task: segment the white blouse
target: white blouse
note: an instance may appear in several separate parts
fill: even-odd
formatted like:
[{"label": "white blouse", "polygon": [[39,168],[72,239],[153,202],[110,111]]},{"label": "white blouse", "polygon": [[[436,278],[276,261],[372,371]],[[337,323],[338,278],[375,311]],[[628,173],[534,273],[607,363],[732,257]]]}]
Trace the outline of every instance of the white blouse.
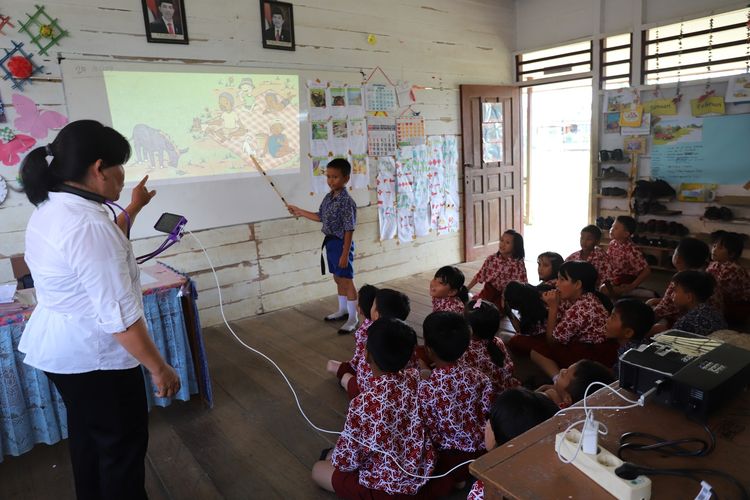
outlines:
[{"label": "white blouse", "polygon": [[25,238],[25,259],[34,281],[38,303],[25,328],[18,349],[26,355],[24,363],[47,372],[67,374],[101,370],[133,368],[139,364],[117,341],[112,335],[124,331],[144,315],[138,268],[130,242],[114,222],[109,211],[101,204],[67,193],[49,193],[49,199],[34,211],[27,226]]}]

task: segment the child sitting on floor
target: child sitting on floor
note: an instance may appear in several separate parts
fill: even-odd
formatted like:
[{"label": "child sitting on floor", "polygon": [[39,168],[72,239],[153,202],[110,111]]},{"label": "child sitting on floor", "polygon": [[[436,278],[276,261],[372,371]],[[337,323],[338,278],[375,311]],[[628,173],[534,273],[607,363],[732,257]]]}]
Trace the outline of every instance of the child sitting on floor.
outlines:
[{"label": "child sitting on floor", "polygon": [[579,243],[580,241],[581,250],[575,252],[566,258],[565,261],[583,261],[590,262],[596,269],[598,273],[597,290],[603,282],[611,279],[611,263],[606,251],[602,249],[598,246],[601,240],[602,234],[601,230],[595,225],[587,225],[581,230]]},{"label": "child sitting on floor", "polygon": [[538,264],[538,273],[540,284],[536,287],[541,291],[547,291],[555,288],[559,269],[564,262],[562,257],[560,254],[553,252],[544,252],[538,256],[537,262]]},{"label": "child sitting on floor", "polygon": [[649,266],[640,250],[635,247],[631,238],[637,227],[636,221],[631,217],[622,215],[617,217],[610,230],[611,240],[608,247],[607,252],[611,266],[610,280],[603,280],[602,292],[614,297],[618,297],[630,294],[647,278],[651,271]]},{"label": "child sitting on floor", "polygon": [[[710,251],[708,245],[702,241],[691,237],[681,239],[672,256],[672,264],[678,272],[690,269],[697,270],[703,270],[706,266],[710,257]],[[647,301],[648,305],[654,308],[654,313],[659,324],[655,325],[652,334],[663,331],[670,327],[679,318],[679,309],[674,302],[674,295],[675,283],[671,280],[665,292],[661,299],[651,299]]]},{"label": "child sitting on floor", "polygon": [[724,231],[712,232],[713,245],[711,251],[712,261],[706,270],[716,279],[720,295],[724,301],[723,305],[727,321],[732,325],[743,325],[750,317],[750,275],[747,270],[740,265],[738,261],[744,251],[744,245],[747,235]]},{"label": "child sitting on floor", "polygon": [[560,371],[560,366],[568,366],[581,359],[591,359],[602,362],[607,366],[613,366],[616,356],[616,345],[606,340],[605,327],[612,305],[607,297],[596,291],[595,286],[598,273],[591,263],[579,261],[569,261],[560,268],[557,290],[545,292],[543,299],[549,308],[546,335],[542,338],[524,338],[531,348],[530,357],[548,376],[552,377]]},{"label": "child sitting on floor", "polygon": [[[497,396],[492,405],[485,429],[484,440],[485,446],[488,451],[501,445],[522,434],[552,417],[559,409],[553,402],[542,394],[520,387],[507,390]],[[480,480],[475,482],[466,500],[484,500],[484,483]]]},{"label": "child sitting on floor", "polygon": [[[511,322],[517,334],[532,336],[542,334],[546,331],[547,308],[537,288],[529,284],[512,281],[506,286],[504,293],[504,301],[505,313]],[[508,347],[512,350],[512,343],[513,339],[510,340]]]},{"label": "child sitting on floor", "polygon": [[707,302],[713,293],[716,283],[712,275],[706,272],[690,270],[686,270],[676,274],[672,279],[675,283],[675,290],[674,299],[677,306],[683,314],[674,324],[675,329],[703,335],[707,335],[715,331],[728,328],[726,322],[721,313]]},{"label": "child sitting on floor", "polygon": [[430,283],[429,291],[432,299],[433,312],[440,311],[448,311],[463,314],[465,304],[468,299],[468,289],[464,286],[465,278],[463,272],[455,266],[445,266],[438,269]]},{"label": "child sitting on floor", "polygon": [[[435,475],[440,475],[465,461],[477,458],[484,452],[483,438],[485,415],[489,412],[493,389],[492,384],[487,376],[458,362],[468,347],[471,335],[469,327],[463,315],[450,312],[433,312],[424,319],[423,330],[426,352],[434,367],[428,379],[420,382],[419,395],[422,418],[430,433],[431,439],[437,449],[438,457]],[[430,481],[425,490],[425,497],[434,498],[450,494],[455,486],[463,487],[462,483],[469,479],[468,464],[446,476]]]},{"label": "child sitting on floor", "polygon": [[629,349],[638,347],[655,323],[655,312],[646,304],[636,299],[621,299],[615,303],[614,307],[606,324],[606,338],[616,341],[619,346],[617,352],[618,358],[613,367],[615,375],[619,374],[619,357]]},{"label": "child sitting on floor", "polygon": [[583,399],[587,388],[593,382],[611,383],[615,380],[609,368],[602,364],[588,359],[578,361],[567,368],[563,368],[554,378],[553,384],[543,385],[537,391],[543,393],[561,408],[565,408]]},{"label": "child sitting on floor", "polygon": [[[410,312],[410,299],[404,294],[392,289],[378,289],[375,295],[370,313],[372,323],[380,318],[394,318],[405,321]],[[342,374],[341,385],[345,388],[350,399],[369,388],[372,374],[370,367],[365,358],[364,354],[368,333],[368,329],[360,333],[360,340],[357,345],[358,349],[355,353],[352,362],[354,373],[346,372]],[[416,366],[413,361],[410,367]]]},{"label": "child sitting on floor", "polygon": [[477,297],[494,303],[498,308],[502,308],[502,294],[508,282],[513,281],[528,282],[524,259],[525,255],[524,244],[522,235],[513,230],[507,230],[501,237],[499,248],[498,252],[489,256],[467,287],[469,291],[478,283],[484,283],[485,285]]},{"label": "child sitting on floor", "polygon": [[[365,318],[363,322],[355,332],[355,345],[353,357],[347,362],[341,362],[334,360],[329,360],[327,364],[327,371],[336,375],[342,386],[348,393],[350,390],[349,385],[356,384],[356,378],[351,376],[356,376],[356,367],[359,360],[363,355],[367,336],[367,330],[372,322],[371,315],[372,307],[378,290],[375,286],[366,284],[359,289],[358,294],[358,313]],[[345,374],[353,375],[348,377],[346,384],[342,381]]]},{"label": "child sitting on floor", "polygon": [[[365,355],[373,374],[372,386],[351,401],[344,427],[334,449],[313,466],[312,479],[321,487],[345,499],[402,497],[417,494],[427,480],[416,476],[429,476],[435,466],[436,454],[420,415],[418,394],[419,372],[405,368],[416,345],[416,333],[405,322],[391,318],[382,318],[373,322],[369,329]],[[406,474],[400,467],[412,474]]]},{"label": "child sitting on floor", "polygon": [[475,369],[488,376],[492,382],[495,393],[520,384],[513,376],[513,362],[502,340],[496,336],[500,325],[500,313],[495,305],[483,299],[476,299],[468,303],[464,314],[472,333],[469,345],[463,356],[459,359],[459,363]]}]

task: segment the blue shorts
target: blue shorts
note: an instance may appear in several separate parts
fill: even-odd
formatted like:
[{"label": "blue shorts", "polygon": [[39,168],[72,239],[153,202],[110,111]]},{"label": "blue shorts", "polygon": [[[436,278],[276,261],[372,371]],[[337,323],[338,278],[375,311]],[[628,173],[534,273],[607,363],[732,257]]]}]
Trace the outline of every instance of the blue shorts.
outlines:
[{"label": "blue shorts", "polygon": [[341,268],[337,265],[342,254],[344,241],[341,239],[334,237],[330,237],[325,245],[326,255],[329,272],[335,276],[344,278],[353,279],[354,273],[353,267],[354,253],[354,242],[352,242],[349,250],[347,266],[345,268]]}]

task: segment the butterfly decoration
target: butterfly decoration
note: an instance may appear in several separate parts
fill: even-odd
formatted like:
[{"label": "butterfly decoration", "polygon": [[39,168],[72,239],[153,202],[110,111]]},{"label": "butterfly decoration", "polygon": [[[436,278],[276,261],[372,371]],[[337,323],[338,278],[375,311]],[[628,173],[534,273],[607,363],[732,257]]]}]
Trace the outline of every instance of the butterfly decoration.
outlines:
[{"label": "butterfly decoration", "polygon": [[14,121],[14,126],[18,131],[30,133],[34,137],[38,139],[47,137],[51,129],[58,129],[68,123],[67,117],[55,111],[38,109],[36,103],[31,99],[20,94],[13,94],[12,100],[17,116]]},{"label": "butterfly decoration", "polygon": [[15,134],[13,138],[6,142],[0,142],[0,162],[5,165],[8,166],[16,165],[21,159],[21,154],[31,149],[36,144],[36,140],[32,137],[21,134]]}]

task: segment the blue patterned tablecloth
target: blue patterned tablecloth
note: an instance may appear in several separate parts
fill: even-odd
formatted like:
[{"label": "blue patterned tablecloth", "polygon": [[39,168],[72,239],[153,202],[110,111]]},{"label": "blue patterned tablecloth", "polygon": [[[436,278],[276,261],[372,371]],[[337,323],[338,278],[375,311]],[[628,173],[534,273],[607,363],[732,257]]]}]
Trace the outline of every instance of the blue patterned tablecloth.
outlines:
[{"label": "blue patterned tablecloth", "polygon": [[[18,315],[11,321],[0,321],[0,463],[5,455],[21,455],[39,443],[53,444],[68,436],[65,406],[60,395],[44,373],[23,363],[24,354],[17,349],[26,319]],[[174,398],[156,398],[149,373],[144,369],[146,392],[150,410],[154,405],[164,407],[170,405],[173,399],[187,401],[191,395],[200,392],[183,307],[183,296],[188,295],[190,300],[185,301],[195,318],[193,347],[198,351],[195,355],[200,365],[198,371],[203,389],[203,396],[209,407],[212,403],[211,386],[195,302],[197,295],[192,280],[185,279],[180,286],[146,290],[143,297],[145,316],[152,338],[165,359],[177,372],[181,381],[181,389]]]}]

